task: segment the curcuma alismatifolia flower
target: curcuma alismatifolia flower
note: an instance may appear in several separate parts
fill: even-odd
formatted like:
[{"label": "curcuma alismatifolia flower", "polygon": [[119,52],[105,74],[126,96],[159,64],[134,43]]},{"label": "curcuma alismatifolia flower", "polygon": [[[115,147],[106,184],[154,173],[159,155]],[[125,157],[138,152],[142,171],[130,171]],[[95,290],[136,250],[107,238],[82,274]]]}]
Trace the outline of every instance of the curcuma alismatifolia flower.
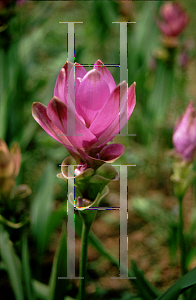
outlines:
[{"label": "curcuma alismatifolia flower", "polygon": [[20,199],[27,197],[31,192],[30,188],[26,185],[24,184],[18,185],[20,186],[15,187],[15,180],[18,175],[20,170],[21,158],[21,153],[20,148],[17,142],[14,142],[10,149],[10,151],[8,148],[4,140],[0,138],[0,199],[2,198],[6,199],[15,198],[22,198]]},{"label": "curcuma alismatifolia flower", "polygon": [[173,2],[166,2],[161,6],[160,13],[161,19],[160,19],[156,21],[158,26],[160,30],[165,36],[170,37],[177,37],[183,30],[188,22],[188,17],[187,15],[182,8],[179,3]]},{"label": "curcuma alismatifolia flower", "polygon": [[194,159],[196,151],[196,112],[193,106],[193,102],[190,102],[182,118],[178,119],[176,123],[173,135],[173,144],[176,151],[178,153],[182,156],[185,161],[190,161]]},{"label": "curcuma alismatifolia flower", "polygon": [[[47,107],[40,103],[33,103],[32,113],[34,118],[49,135],[64,145],[78,164],[83,164],[87,163],[89,167],[96,168],[105,162],[112,162],[124,153],[124,146],[119,144],[106,144],[110,141],[119,133],[119,108],[120,110],[120,125],[122,130],[133,111],[136,102],[135,91],[135,82],[130,86],[127,94],[127,85],[125,81],[116,86],[113,78],[111,74],[100,60],[96,60],[92,70],[87,72],[84,67],[77,63],[75,65],[67,61],[61,69],[57,79],[54,91],[54,95]],[[75,119],[75,134],[69,136],[67,125],[68,113],[70,117]],[[120,94],[122,95],[121,100],[121,105],[119,105]]]},{"label": "curcuma alismatifolia flower", "polygon": [[4,140],[0,139],[0,194],[7,195],[8,195],[15,184],[15,179],[17,176],[19,172],[20,168],[21,157],[20,148],[18,144],[14,143],[10,149],[10,152]]}]

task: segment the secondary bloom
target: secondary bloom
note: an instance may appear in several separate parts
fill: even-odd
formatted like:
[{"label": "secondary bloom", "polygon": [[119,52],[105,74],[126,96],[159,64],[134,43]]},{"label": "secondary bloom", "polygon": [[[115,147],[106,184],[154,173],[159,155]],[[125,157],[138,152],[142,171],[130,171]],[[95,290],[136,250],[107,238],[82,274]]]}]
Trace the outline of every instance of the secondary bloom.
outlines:
[{"label": "secondary bloom", "polygon": [[178,3],[167,2],[162,5],[160,10],[161,20],[157,20],[157,24],[160,30],[165,36],[172,37],[177,37],[183,30],[188,22],[188,17],[187,15],[182,8],[179,3]]},{"label": "secondary bloom", "polygon": [[10,149],[10,152],[4,140],[0,139],[0,193],[4,194],[2,195],[9,194],[12,188],[14,187],[15,183],[15,179],[17,176],[19,172],[20,168],[21,157],[20,148],[18,144],[14,143]]},{"label": "secondary bloom", "polygon": [[[110,141],[119,133],[119,110],[120,112],[120,129],[124,127],[134,108],[136,99],[135,94],[135,82],[130,86],[127,94],[127,85],[125,81],[116,86],[113,78],[111,74],[100,60],[96,60],[92,70],[87,72],[84,67],[77,63],[74,65],[68,61],[61,69],[57,79],[54,91],[54,95],[47,107],[40,103],[34,103],[32,109],[33,117],[49,135],[64,145],[69,152],[73,156],[77,163],[87,163],[91,167],[98,166],[105,162],[112,162],[123,154],[124,150],[124,146],[119,144],[106,144]],[[70,125],[69,120],[75,120],[75,132],[69,135]],[[121,94],[121,104],[119,102]]]},{"label": "secondary bloom", "polygon": [[181,154],[183,158],[187,161],[193,160],[194,158],[195,153],[196,149],[196,112],[193,106],[193,102],[190,102],[182,118],[178,120],[177,120],[174,131],[173,136],[173,144],[175,149],[177,153]]}]

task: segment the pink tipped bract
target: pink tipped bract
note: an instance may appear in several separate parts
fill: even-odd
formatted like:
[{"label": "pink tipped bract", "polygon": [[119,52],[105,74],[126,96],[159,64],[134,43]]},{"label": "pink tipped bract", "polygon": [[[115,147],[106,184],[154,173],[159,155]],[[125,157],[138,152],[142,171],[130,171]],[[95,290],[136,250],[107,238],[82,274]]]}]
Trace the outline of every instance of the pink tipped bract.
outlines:
[{"label": "pink tipped bract", "polygon": [[157,20],[157,24],[160,30],[165,36],[172,37],[177,37],[183,30],[187,24],[188,22],[188,17],[187,15],[182,8],[179,3],[173,2],[165,2],[161,7],[160,11],[161,19],[162,20]]},{"label": "pink tipped bract", "polygon": [[[87,72],[84,67],[77,63],[73,64],[67,61],[61,69],[55,85],[54,94],[47,107],[40,103],[34,103],[32,109],[33,117],[49,135],[64,145],[77,162],[87,162],[90,166],[99,161],[112,162],[124,153],[124,146],[119,144],[106,144],[110,141],[119,133],[119,108],[120,114],[121,130],[124,127],[132,113],[136,102],[135,91],[135,82],[130,86],[127,94],[127,85],[125,81],[116,86],[113,78],[111,74],[101,61],[97,59],[91,71]],[[67,119],[67,115],[75,120],[75,134],[68,135],[67,123],[69,127]],[[119,102],[120,98],[120,90],[121,92],[121,107]]]},{"label": "pink tipped bract", "polygon": [[177,153],[181,154],[184,159],[188,161],[193,160],[195,155],[196,147],[196,112],[193,106],[193,102],[190,102],[184,114],[181,119],[177,120],[174,131],[173,136],[173,144],[175,149]]}]

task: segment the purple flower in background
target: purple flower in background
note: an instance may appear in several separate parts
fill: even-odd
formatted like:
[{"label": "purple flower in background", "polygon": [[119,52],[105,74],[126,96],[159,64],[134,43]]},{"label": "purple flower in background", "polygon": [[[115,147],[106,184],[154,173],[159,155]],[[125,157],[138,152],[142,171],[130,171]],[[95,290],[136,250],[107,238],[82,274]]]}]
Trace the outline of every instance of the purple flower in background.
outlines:
[{"label": "purple flower in background", "polygon": [[[0,0],[0,11],[2,9],[6,9],[10,8],[13,4],[13,1],[11,0],[2,0],[4,1]],[[18,5],[20,5],[24,3],[26,1],[24,0],[17,0],[16,3]]]},{"label": "purple flower in background", "polygon": [[182,118],[178,119],[176,123],[173,135],[173,144],[175,149],[177,153],[181,154],[185,160],[189,161],[194,159],[196,148],[196,112],[193,106],[193,102],[190,102]]},{"label": "purple flower in background", "polygon": [[[123,80],[117,87],[111,74],[100,60],[94,63],[93,69],[87,72],[84,67],[76,63],[75,66],[67,61],[60,71],[57,79],[54,91],[54,96],[50,101],[47,107],[40,103],[34,103],[32,110],[34,118],[47,133],[65,146],[65,147],[75,159],[77,163],[88,163],[89,166],[97,166],[105,162],[112,162],[124,153],[124,146],[119,144],[106,144],[113,139],[113,137],[119,133],[119,111],[120,89],[122,94],[120,115],[121,129],[124,127],[133,111],[136,102],[135,91],[135,82],[130,86],[127,94],[127,83]],[[67,113],[75,119],[75,135],[67,135]],[[75,89],[74,86],[74,77],[75,79]],[[74,106],[74,97],[75,99],[75,109]]]},{"label": "purple flower in background", "polygon": [[177,37],[183,30],[188,22],[188,17],[187,15],[182,8],[179,3],[166,2],[161,6],[160,13],[161,18],[156,21],[158,26],[160,30],[165,36],[172,37]]},{"label": "purple flower in background", "polygon": [[17,2],[17,5],[20,5],[24,3],[26,1],[24,0],[17,0],[16,4]]}]

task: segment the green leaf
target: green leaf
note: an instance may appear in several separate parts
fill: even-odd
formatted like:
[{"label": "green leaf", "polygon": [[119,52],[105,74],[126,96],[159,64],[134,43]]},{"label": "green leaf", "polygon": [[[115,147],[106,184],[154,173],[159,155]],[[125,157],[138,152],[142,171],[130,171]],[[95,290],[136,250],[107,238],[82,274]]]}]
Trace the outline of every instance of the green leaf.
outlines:
[{"label": "green leaf", "polygon": [[67,201],[65,201],[60,205],[59,205],[58,209],[54,211],[49,215],[46,230],[46,241],[48,241],[51,235],[56,229],[57,228],[62,224],[63,220],[65,220],[67,216]]},{"label": "green leaf", "polygon": [[[88,199],[94,201],[97,197],[98,194],[102,192],[104,188],[110,181],[110,179],[105,178],[99,175],[95,175],[89,180],[88,193]],[[97,204],[96,206],[98,206]]]},{"label": "green leaf", "polygon": [[[156,299],[157,300],[174,300],[178,299],[179,295],[184,292],[191,287],[196,284],[196,268],[194,268],[186,274],[170,287],[169,289]],[[190,299],[192,300],[192,298]]]},{"label": "green leaf", "polygon": [[22,137],[20,138],[19,143],[22,150],[22,152],[24,152],[26,148],[29,144],[30,142],[33,138],[37,129],[37,123],[33,121],[35,120],[30,120],[28,124],[27,123],[23,129]]},{"label": "green leaf", "polygon": [[24,300],[23,288],[22,285],[21,266],[20,261],[17,255],[16,255],[8,234],[3,228],[4,227],[0,227],[0,244],[2,261],[3,261],[6,267],[9,277],[12,288],[15,295],[16,300]]},{"label": "green leaf", "polygon": [[112,179],[113,181],[118,180],[119,176],[119,175],[118,171],[111,165],[106,163],[102,165],[96,170],[96,174],[90,178],[88,187],[88,191],[87,198],[93,201],[97,197],[98,193],[101,193],[104,188]]},{"label": "green leaf", "polygon": [[75,177],[75,183],[77,187],[78,187],[82,194],[86,189],[87,191],[88,184],[90,179],[94,173],[94,170],[90,168],[87,169],[79,175]]},{"label": "green leaf", "polygon": [[119,174],[117,170],[111,165],[107,163],[106,163],[102,165],[96,170],[96,174],[101,176],[107,179],[112,180],[118,180],[119,178]]},{"label": "green leaf", "polygon": [[165,119],[165,115],[173,95],[174,81],[174,70],[173,66],[168,67],[165,62],[162,61],[158,61],[155,80],[154,87],[149,97],[148,102],[149,107],[148,108],[151,113],[152,113],[152,119],[154,123],[154,125],[159,126],[163,123]]},{"label": "green leaf", "polygon": [[53,262],[52,269],[49,286],[49,295],[48,300],[62,300],[66,293],[66,291],[68,286],[68,282],[69,281],[65,280],[58,279],[58,277],[66,277],[67,273],[67,248],[66,231],[66,227],[62,232],[60,241],[59,246],[55,254],[54,260]]},{"label": "green leaf", "polygon": [[52,209],[53,195],[53,188],[55,177],[56,179],[54,167],[50,164],[48,163],[46,167],[44,172],[43,177],[40,183],[40,187],[38,192],[32,204],[30,212],[32,222],[31,226],[32,232],[36,240],[38,253],[40,257],[42,256],[48,242],[48,235],[47,230],[48,224]]},{"label": "green leaf", "polygon": [[36,280],[33,280],[33,286],[36,294],[36,298],[37,297],[42,300],[46,300],[48,299],[49,291],[49,287],[47,285],[40,282]]},{"label": "green leaf", "polygon": [[30,266],[29,261],[29,254],[28,249],[27,238],[25,237],[23,237],[22,242],[22,270],[23,278],[25,286],[25,288],[28,300],[35,300],[35,293],[32,285],[31,274]]},{"label": "green leaf", "polygon": [[6,139],[6,132],[8,124],[7,115],[8,106],[10,93],[10,86],[8,78],[9,78],[8,71],[9,66],[8,62],[9,62],[8,58],[8,54],[5,53],[3,49],[1,49],[0,54],[0,66],[1,64],[0,73],[0,89],[1,93],[0,110],[0,138]]},{"label": "green leaf", "polygon": [[132,282],[136,285],[136,286],[140,295],[141,295],[142,299],[147,300],[152,300],[157,298],[158,297],[158,293],[151,285],[147,280],[144,275],[142,271],[139,270],[135,262],[132,259],[132,270],[134,274],[135,278],[136,277],[138,278]]},{"label": "green leaf", "polygon": [[196,300],[196,285],[193,286],[193,287],[189,289],[185,292],[186,298],[186,299],[191,300]]}]

